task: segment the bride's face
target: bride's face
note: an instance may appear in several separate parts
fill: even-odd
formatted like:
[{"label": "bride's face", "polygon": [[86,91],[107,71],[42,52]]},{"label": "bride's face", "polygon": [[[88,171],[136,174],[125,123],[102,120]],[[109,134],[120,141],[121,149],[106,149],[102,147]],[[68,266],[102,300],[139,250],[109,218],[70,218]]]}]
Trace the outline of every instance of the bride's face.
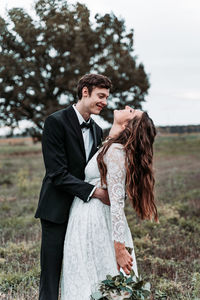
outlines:
[{"label": "bride's face", "polygon": [[133,109],[133,108],[129,106],[125,106],[125,109],[121,110],[114,110],[114,122],[121,125],[126,125],[128,121],[132,119],[137,116],[137,117],[141,117],[143,112],[140,110]]}]

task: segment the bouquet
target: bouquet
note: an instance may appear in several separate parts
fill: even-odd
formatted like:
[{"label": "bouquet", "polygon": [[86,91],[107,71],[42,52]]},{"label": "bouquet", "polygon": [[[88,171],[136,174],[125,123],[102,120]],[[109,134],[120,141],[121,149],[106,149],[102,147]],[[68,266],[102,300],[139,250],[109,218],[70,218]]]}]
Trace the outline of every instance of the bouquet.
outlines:
[{"label": "bouquet", "polygon": [[105,280],[104,280],[97,285],[97,290],[93,292],[91,296],[91,300],[109,300],[114,299],[119,300],[123,300],[127,299],[132,300],[145,300],[149,299],[150,295],[150,283],[145,283],[139,276],[139,278],[135,276],[134,271],[132,270],[129,277],[125,276],[121,271],[120,274],[113,277],[111,275],[107,275]]}]

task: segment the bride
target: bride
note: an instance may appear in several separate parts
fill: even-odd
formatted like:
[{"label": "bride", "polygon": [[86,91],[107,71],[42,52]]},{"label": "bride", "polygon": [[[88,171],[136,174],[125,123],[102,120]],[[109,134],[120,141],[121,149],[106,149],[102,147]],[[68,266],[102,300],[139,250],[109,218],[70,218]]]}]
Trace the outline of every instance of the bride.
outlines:
[{"label": "bride", "polygon": [[[85,171],[85,181],[89,182],[97,187],[102,187],[107,188],[110,201],[110,206],[105,205],[99,200],[94,198],[86,203],[77,197],[74,200],[70,212],[70,216],[64,246],[63,268],[61,282],[61,300],[89,300],[95,284],[105,279],[108,274],[113,276],[119,273],[120,268],[128,275],[132,268],[137,276],[138,275],[137,266],[135,257],[132,236],[124,213],[124,204],[126,196],[141,219],[158,219],[153,193],[154,181],[152,168],[153,148],[153,144],[156,133],[154,125],[148,114],[139,110],[135,110],[127,106],[125,110],[114,110],[114,121],[108,137],[103,145],[87,164]],[[132,255],[127,251],[127,247],[132,249]]]}]

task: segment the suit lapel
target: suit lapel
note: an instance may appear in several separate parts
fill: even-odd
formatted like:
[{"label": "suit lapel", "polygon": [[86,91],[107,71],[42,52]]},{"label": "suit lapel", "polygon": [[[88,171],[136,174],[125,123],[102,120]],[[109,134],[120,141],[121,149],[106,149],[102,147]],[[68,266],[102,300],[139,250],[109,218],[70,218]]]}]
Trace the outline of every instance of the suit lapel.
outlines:
[{"label": "suit lapel", "polygon": [[95,123],[93,119],[91,119],[92,126],[91,133],[92,131],[93,141],[93,145],[91,151],[89,155],[88,160],[88,162],[95,153],[96,153],[97,149],[98,142],[97,141],[97,132]]},{"label": "suit lapel", "polygon": [[91,119],[92,127],[92,131],[93,141],[94,141],[93,145],[95,148],[96,150],[97,146],[97,136],[96,127],[95,123],[93,119]]},{"label": "suit lapel", "polygon": [[79,121],[75,112],[72,106],[71,106],[66,109],[67,118],[71,124],[71,127],[74,131],[78,137],[79,142],[81,150],[82,151],[86,161],[86,156],[85,151],[83,137],[81,129],[79,122]]}]

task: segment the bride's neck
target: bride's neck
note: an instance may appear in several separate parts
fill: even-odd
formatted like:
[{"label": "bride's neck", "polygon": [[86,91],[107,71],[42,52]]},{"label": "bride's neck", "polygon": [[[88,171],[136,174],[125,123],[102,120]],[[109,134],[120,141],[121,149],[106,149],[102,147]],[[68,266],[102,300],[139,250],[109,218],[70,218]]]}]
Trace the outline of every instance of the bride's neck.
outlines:
[{"label": "bride's neck", "polygon": [[124,129],[122,125],[116,124],[114,123],[111,128],[109,132],[109,136],[107,137],[113,138],[117,137],[120,133]]}]

